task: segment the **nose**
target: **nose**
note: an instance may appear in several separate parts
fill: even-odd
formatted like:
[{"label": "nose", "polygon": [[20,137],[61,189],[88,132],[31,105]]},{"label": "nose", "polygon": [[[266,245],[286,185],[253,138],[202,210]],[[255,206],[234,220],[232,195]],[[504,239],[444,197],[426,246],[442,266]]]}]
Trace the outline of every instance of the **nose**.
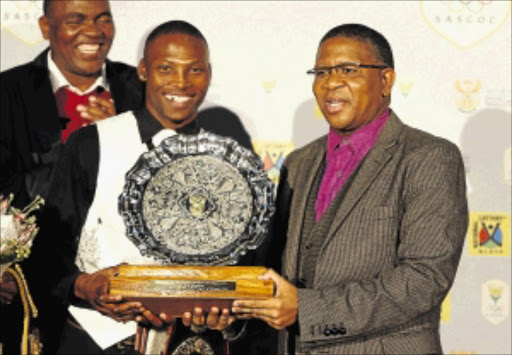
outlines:
[{"label": "nose", "polygon": [[187,75],[187,73],[183,70],[177,70],[176,75],[173,75],[170,79],[170,84],[177,88],[182,90],[188,87],[189,85],[189,81]]},{"label": "nose", "polygon": [[93,21],[89,21],[84,24],[84,26],[82,30],[85,35],[96,38],[102,37],[106,36],[102,28],[102,26],[97,23]]},{"label": "nose", "polygon": [[335,88],[346,86],[346,81],[337,73],[333,70],[329,74],[322,86],[328,89],[337,89]]}]

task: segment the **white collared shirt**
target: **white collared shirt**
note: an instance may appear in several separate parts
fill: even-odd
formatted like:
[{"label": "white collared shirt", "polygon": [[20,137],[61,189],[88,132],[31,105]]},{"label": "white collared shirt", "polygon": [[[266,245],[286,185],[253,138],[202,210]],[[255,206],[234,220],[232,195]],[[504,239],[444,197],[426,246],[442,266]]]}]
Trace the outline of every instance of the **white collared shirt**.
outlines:
[{"label": "white collared shirt", "polygon": [[86,91],[82,91],[70,84],[52,59],[50,50],[48,53],[48,67],[50,80],[52,87],[54,93],[62,87],[68,87],[72,91],[80,95],[84,95],[96,90],[96,88],[101,86],[107,91],[109,91],[109,87],[106,76],[106,65],[104,62],[101,69],[101,75],[97,79]]}]

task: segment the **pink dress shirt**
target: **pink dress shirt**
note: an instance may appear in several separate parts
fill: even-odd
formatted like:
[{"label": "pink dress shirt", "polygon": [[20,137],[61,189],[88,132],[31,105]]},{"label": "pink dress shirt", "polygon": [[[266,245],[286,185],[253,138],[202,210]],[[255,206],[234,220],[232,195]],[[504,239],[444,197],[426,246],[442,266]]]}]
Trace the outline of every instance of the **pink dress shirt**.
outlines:
[{"label": "pink dress shirt", "polygon": [[332,127],[329,131],[327,143],[327,148],[326,165],[317,197],[315,208],[315,220],[318,221],[326,211],[332,201],[362,160],[374,145],[378,137],[389,117],[389,110],[386,110],[382,115],[365,126],[357,130],[348,137],[341,137]]}]

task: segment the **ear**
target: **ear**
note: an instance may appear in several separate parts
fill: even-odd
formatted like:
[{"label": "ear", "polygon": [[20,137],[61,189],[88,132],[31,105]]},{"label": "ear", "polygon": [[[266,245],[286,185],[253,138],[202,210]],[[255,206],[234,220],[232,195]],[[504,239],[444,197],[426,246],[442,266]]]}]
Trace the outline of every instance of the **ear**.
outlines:
[{"label": "ear", "polygon": [[211,82],[212,74],[212,68],[211,63],[208,63],[208,66],[209,82]]},{"label": "ear", "polygon": [[50,28],[49,20],[47,16],[41,16],[38,21],[41,32],[44,39],[49,40]]},{"label": "ear", "polygon": [[382,91],[383,98],[384,97],[388,97],[392,94],[391,93],[395,80],[395,71],[391,68],[386,68],[381,71]]},{"label": "ear", "polygon": [[139,63],[138,67],[137,68],[137,72],[140,81],[145,82],[147,81],[147,71],[146,66],[144,62],[144,58],[142,58]]}]

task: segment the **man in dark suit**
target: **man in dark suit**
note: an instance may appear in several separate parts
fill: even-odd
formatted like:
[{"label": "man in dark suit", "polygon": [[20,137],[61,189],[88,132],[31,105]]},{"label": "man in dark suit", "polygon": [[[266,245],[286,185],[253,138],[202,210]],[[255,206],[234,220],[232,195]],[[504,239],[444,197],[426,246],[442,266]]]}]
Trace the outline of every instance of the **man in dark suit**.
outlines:
[{"label": "man in dark suit", "polygon": [[[50,41],[50,48],[41,53],[34,61],[1,73],[0,170],[0,192],[4,194],[14,193],[14,206],[24,206],[37,194],[46,197],[53,166],[57,159],[61,144],[74,129],[90,122],[141,107],[143,103],[143,86],[138,79],[135,68],[122,63],[112,62],[106,58],[111,46],[115,31],[108,1],[55,1],[45,0],[44,13],[39,22],[43,37]],[[68,108],[75,102],[81,102],[77,107]]]},{"label": "man in dark suit", "polygon": [[[92,122],[123,112],[140,108],[144,102],[143,84],[139,81],[134,67],[106,59],[114,37],[115,29],[108,1],[56,1],[44,0],[44,14],[39,21],[43,37],[49,40],[50,46],[33,61],[1,73],[0,77],[1,95],[0,118],[0,193],[4,195],[14,194],[13,206],[23,207],[37,195],[46,196],[62,144],[73,131]],[[19,336],[22,330],[13,323],[22,318],[16,303],[20,300],[16,298],[14,303],[2,311],[2,338],[5,352],[19,351]],[[12,278],[4,277],[1,286],[2,303],[11,301],[16,291]],[[16,312],[14,316],[5,316],[7,312]]]},{"label": "man in dark suit", "polygon": [[363,25],[352,24],[337,27],[328,32],[320,42],[315,68],[307,72],[314,75],[313,90],[319,106],[330,126],[329,134],[288,155],[282,172],[278,195],[273,250],[282,249],[282,277],[271,269],[262,277],[274,280],[276,287],[276,298],[264,301],[236,301],[234,312],[262,319],[276,329],[288,329],[281,334],[281,350],[290,353],[354,354],[387,353],[405,354],[442,352],[439,332],[440,306],[453,282],[461,253],[467,226],[467,207],[464,168],[460,153],[455,144],[407,126],[389,108],[391,91],[395,78],[392,52],[388,42],[381,34]]}]

